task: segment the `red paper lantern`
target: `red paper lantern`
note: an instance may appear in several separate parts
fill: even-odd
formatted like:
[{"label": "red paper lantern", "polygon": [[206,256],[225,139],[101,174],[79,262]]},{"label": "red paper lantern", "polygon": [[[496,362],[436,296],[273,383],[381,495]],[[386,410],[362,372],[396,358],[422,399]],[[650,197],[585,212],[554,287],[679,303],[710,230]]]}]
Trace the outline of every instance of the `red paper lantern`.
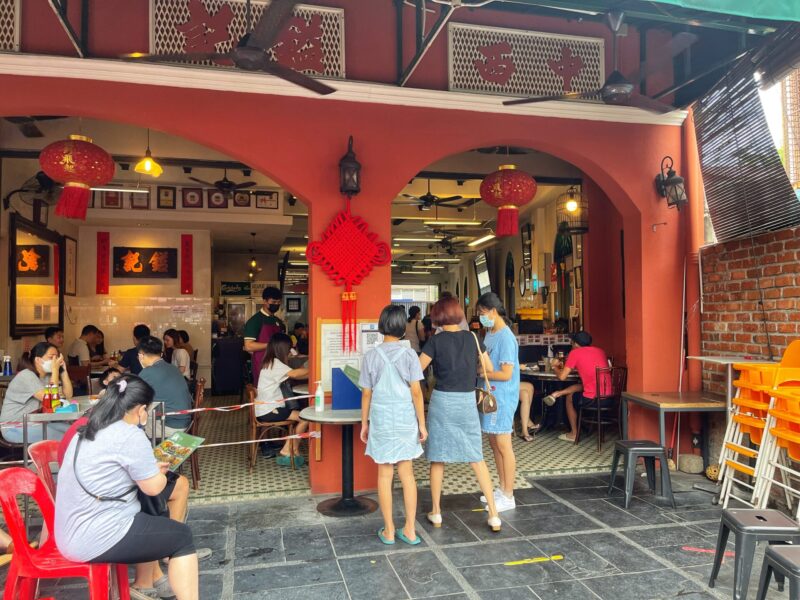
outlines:
[{"label": "red paper lantern", "polygon": [[69,218],[85,219],[91,187],[105,185],[113,178],[115,171],[115,164],[112,158],[105,150],[94,144],[90,138],[71,134],[68,139],[55,142],[41,150],[39,160],[42,170],[54,180],[65,184],[54,213]]},{"label": "red paper lantern", "polygon": [[486,176],[480,185],[480,194],[483,201],[498,208],[496,235],[500,237],[517,235],[518,223],[519,206],[523,206],[534,199],[537,189],[537,184],[532,176],[522,171],[516,169],[516,165],[501,165],[498,170]]}]

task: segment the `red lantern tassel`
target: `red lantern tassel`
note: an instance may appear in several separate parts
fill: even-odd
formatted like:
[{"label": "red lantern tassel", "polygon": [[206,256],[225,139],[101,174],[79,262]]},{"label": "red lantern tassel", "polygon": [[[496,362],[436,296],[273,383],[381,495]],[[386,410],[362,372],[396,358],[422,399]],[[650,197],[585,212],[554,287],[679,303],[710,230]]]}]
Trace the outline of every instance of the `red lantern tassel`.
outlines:
[{"label": "red lantern tassel", "polygon": [[57,203],[55,214],[68,218],[75,218],[85,220],[88,203],[91,191],[88,185],[72,182],[66,183]]},{"label": "red lantern tassel", "polygon": [[517,206],[513,205],[506,205],[499,208],[497,217],[496,236],[501,237],[516,236],[518,229],[518,218],[519,210]]},{"label": "red lantern tassel", "polygon": [[351,352],[357,352],[357,294],[351,291],[350,296],[351,309],[350,340],[350,348]]}]

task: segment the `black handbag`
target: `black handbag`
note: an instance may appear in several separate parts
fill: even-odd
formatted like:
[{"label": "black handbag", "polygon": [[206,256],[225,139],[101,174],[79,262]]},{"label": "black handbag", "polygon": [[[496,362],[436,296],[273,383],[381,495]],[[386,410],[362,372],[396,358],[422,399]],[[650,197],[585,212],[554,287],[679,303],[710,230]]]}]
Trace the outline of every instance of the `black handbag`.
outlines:
[{"label": "black handbag", "polygon": [[[279,389],[284,399],[292,398],[296,395],[294,391],[291,386],[290,381],[287,379],[280,383]],[[284,406],[290,410],[301,410],[299,400],[294,399],[292,400],[287,400],[284,405]]]}]

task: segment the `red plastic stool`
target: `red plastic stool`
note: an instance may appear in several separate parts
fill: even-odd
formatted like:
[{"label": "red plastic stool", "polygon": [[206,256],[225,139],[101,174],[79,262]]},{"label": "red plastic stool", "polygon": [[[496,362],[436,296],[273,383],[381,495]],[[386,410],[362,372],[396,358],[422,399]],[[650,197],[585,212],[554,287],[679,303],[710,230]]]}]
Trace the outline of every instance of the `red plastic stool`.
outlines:
[{"label": "red plastic stool", "polygon": [[[104,564],[75,563],[64,558],[56,547],[54,536],[49,536],[39,549],[32,549],[28,542],[23,519],[15,496],[22,495],[32,497],[39,507],[48,531],[54,531],[54,506],[52,498],[44,483],[30,470],[15,467],[0,471],[0,502],[14,547],[14,551],[7,577],[3,600],[34,600],[38,580],[71,577],[80,577],[88,579],[90,600],[108,600],[110,587],[110,570],[112,565]],[[126,565],[114,565],[119,585],[120,600],[130,600]]]}]

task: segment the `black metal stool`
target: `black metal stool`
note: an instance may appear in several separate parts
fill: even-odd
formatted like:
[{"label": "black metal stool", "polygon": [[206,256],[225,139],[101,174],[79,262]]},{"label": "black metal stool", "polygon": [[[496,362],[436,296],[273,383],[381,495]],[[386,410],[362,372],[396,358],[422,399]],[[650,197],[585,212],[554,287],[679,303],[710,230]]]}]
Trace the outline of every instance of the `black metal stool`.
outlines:
[{"label": "black metal stool", "polygon": [[774,571],[779,591],[783,591],[785,578],[789,578],[790,586],[789,600],[800,600],[800,547],[784,545],[770,545],[767,549],[762,567],[761,576],[756,600],[765,600],[767,595],[771,577]]},{"label": "black metal stool", "polygon": [[671,482],[665,449],[655,442],[646,440],[620,440],[615,443],[608,494],[610,496],[612,492],[620,456],[625,455],[625,509],[629,508],[632,496],[637,462],[640,457],[644,459],[649,488],[654,494],[656,493],[655,476],[655,461],[657,458],[660,462],[661,496],[668,498],[674,509],[676,506],[671,486]]},{"label": "black metal stool", "polygon": [[714,562],[708,585],[713,588],[721,565],[730,531],[733,531],[735,538],[735,552],[733,589],[735,600],[746,600],[747,592],[757,543],[761,541],[776,542],[800,542],[800,526],[793,520],[778,510],[766,509],[725,509],[722,515]]}]

